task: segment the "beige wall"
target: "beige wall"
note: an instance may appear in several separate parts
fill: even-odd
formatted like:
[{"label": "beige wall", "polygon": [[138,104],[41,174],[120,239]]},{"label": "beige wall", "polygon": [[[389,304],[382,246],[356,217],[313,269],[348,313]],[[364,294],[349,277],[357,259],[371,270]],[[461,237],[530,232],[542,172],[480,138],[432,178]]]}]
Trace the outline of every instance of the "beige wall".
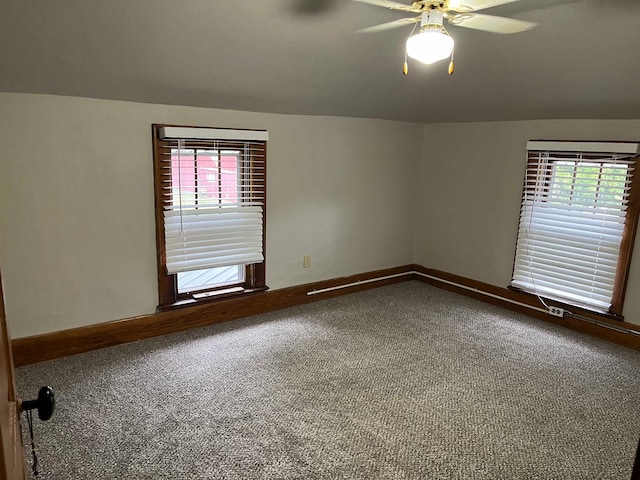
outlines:
[{"label": "beige wall", "polygon": [[[379,120],[281,115],[120,102],[54,96],[0,93],[0,145],[0,253],[9,325],[14,338],[125,318],[153,312],[157,303],[150,124],[159,123],[269,129],[270,135],[268,158],[267,284],[273,289],[414,262],[504,287],[510,282],[527,139],[639,140],[640,121],[545,121],[423,125]],[[640,254],[635,254],[624,312],[627,320],[640,325]],[[312,268],[302,269],[302,255],[312,255]]]},{"label": "beige wall", "polygon": [[[414,256],[416,263],[504,287],[510,283],[526,157],[526,141],[531,139],[588,140],[640,140],[640,120],[550,120],[542,121],[438,124],[426,125],[420,179],[419,197],[417,204],[419,215],[415,237]],[[631,269],[624,312],[627,321],[640,325],[640,235]]]},{"label": "beige wall", "polygon": [[[151,123],[268,129],[267,283],[273,289],[413,262],[413,235],[412,196],[416,192],[422,144],[422,125],[378,120],[265,114],[27,94],[0,94],[0,146],[0,254],[9,326],[14,338],[125,318],[153,312],[157,303],[151,140]],[[302,256],[310,253],[313,267],[302,269]]]}]

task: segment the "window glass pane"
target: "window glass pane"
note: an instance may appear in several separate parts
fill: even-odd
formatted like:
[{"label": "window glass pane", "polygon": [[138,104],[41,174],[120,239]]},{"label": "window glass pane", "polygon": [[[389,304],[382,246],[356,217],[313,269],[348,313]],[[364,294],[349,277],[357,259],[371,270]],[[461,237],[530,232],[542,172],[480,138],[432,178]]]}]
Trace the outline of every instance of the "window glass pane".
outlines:
[{"label": "window glass pane", "polygon": [[611,208],[611,205],[622,204],[625,192],[626,178],[628,174],[628,166],[610,165],[604,165],[602,170],[601,181],[602,191],[600,200],[604,203],[607,208]]},{"label": "window glass pane", "polygon": [[553,164],[553,172],[548,199],[549,202],[567,205],[577,204],[593,208],[607,209],[612,207],[618,209],[622,203],[628,173],[626,165],[615,165],[603,163],[558,161]]},{"label": "window glass pane", "polygon": [[172,205],[177,208],[188,209],[193,209],[205,207],[219,207],[227,205],[232,206],[237,205],[239,194],[239,171],[241,151],[233,150],[203,149],[194,150],[185,149],[172,149],[172,180]]},{"label": "window glass pane", "polygon": [[191,208],[195,201],[195,151],[184,149],[172,149],[171,156],[171,175],[172,179],[171,183],[172,187],[171,203],[173,207]]},{"label": "window glass pane", "polygon": [[239,174],[238,169],[239,165],[240,151],[223,150],[221,153],[221,204],[226,205],[236,205],[238,202],[238,190]]},{"label": "window glass pane", "polygon": [[549,202],[560,203],[568,202],[572,199],[575,163],[575,162],[555,162],[553,169],[553,184],[549,194]]},{"label": "window glass pane", "polygon": [[244,280],[244,265],[233,265],[230,266],[184,272],[177,273],[178,289],[178,293],[184,293],[212,288],[243,282]]},{"label": "window glass pane", "polygon": [[219,202],[219,194],[220,190],[219,185],[219,168],[217,151],[213,150],[198,150],[197,155],[197,180],[198,206],[216,206]]}]

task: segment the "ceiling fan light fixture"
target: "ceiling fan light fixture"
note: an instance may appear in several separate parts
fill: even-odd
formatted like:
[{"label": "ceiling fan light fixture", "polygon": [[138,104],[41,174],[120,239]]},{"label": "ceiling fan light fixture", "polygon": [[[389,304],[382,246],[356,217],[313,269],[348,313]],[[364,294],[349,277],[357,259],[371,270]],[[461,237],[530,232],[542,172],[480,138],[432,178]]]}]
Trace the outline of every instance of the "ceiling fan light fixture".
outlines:
[{"label": "ceiling fan light fixture", "polygon": [[450,57],[454,46],[454,41],[443,27],[435,28],[431,27],[422,28],[420,32],[410,37],[407,41],[406,48],[408,56],[425,64],[431,64],[444,59]]}]

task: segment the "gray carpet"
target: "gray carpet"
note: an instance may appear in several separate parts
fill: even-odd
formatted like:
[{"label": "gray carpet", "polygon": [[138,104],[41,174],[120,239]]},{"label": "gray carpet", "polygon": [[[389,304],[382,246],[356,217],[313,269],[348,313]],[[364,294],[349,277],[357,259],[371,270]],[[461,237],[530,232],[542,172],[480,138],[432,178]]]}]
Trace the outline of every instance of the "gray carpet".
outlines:
[{"label": "gray carpet", "polygon": [[57,391],[58,409],[52,420],[34,424],[42,479],[629,479],[640,430],[640,353],[416,282],[407,282],[307,305],[21,368],[16,372],[21,397],[32,398],[40,385],[49,384]]}]

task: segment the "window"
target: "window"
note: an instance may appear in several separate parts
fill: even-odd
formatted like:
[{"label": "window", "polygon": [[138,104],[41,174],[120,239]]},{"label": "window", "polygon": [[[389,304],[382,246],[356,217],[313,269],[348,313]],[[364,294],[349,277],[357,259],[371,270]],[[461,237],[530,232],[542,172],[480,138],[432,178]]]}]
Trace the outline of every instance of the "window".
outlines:
[{"label": "window", "polygon": [[266,192],[266,131],[178,127],[154,125],[153,129],[159,296],[160,307],[170,306],[180,302],[215,298],[224,295],[245,293],[265,288],[264,233],[264,219]]},{"label": "window", "polygon": [[638,216],[637,199],[640,189],[634,173],[639,145],[630,143],[557,142],[531,141],[528,145],[528,158],[519,225],[513,276],[511,286],[524,291],[590,310],[621,317],[625,290]]}]

